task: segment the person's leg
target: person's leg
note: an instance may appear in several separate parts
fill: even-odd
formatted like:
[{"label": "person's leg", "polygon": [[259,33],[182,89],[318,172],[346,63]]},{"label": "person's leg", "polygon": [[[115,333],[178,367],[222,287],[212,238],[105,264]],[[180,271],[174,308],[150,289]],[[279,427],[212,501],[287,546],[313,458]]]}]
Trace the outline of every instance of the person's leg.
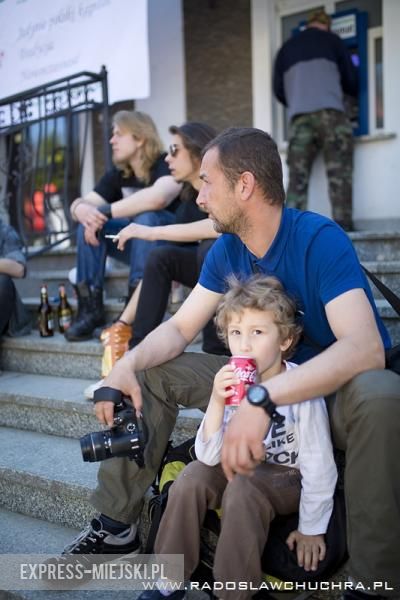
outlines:
[{"label": "person's leg", "polygon": [[15,287],[13,282],[11,276],[4,274],[0,274],[0,336],[5,332],[7,328],[11,318],[13,311],[15,299]]},{"label": "person's leg", "polygon": [[217,356],[194,353],[183,353],[180,357],[159,366],[139,373],[138,377],[143,397],[143,415],[149,431],[149,436],[144,455],[145,467],[139,470],[135,462],[124,458],[120,458],[103,461],[100,465],[98,476],[98,486],[91,499],[97,510],[116,520],[126,523],[134,523],[138,518],[142,508],[144,495],[156,476],[170,436],[175,424],[179,406],[205,408],[209,400],[215,374],[226,362],[226,358]]},{"label": "person's leg", "polygon": [[99,236],[99,246],[94,246],[87,244],[84,238],[84,227],[79,223],[76,233],[77,253],[77,275],[76,284],[84,282],[89,286],[102,288],[104,279],[105,264],[107,253],[107,245],[106,241],[103,237]]},{"label": "person's leg", "polygon": [[[285,515],[298,511],[301,488],[301,478],[299,470],[266,463],[261,463],[251,477],[236,475],[227,486],[223,496],[222,508],[221,529],[214,560],[214,579],[223,583],[230,582],[251,582],[255,588],[262,580],[261,558],[268,536],[270,523],[277,514]],[[252,591],[227,590],[221,594],[224,599],[240,600],[252,597]]]},{"label": "person's leg", "polygon": [[188,580],[198,564],[200,547],[200,532],[207,510],[220,508],[224,491],[227,484],[227,480],[220,465],[210,467],[198,461],[194,461],[187,466],[174,483],[169,491],[167,507],[161,521],[155,544],[155,554],[184,554],[184,570],[185,580]]},{"label": "person's leg", "polygon": [[323,111],[323,117],[321,125],[321,137],[323,145],[323,152],[328,180],[330,201],[331,201],[333,219],[346,230],[351,230],[352,226],[352,188],[353,166],[353,134],[351,124],[347,116],[343,113],[338,111],[331,110],[329,111]]},{"label": "person's leg", "polygon": [[375,590],[383,595],[395,596],[400,594],[400,466],[399,455],[400,427],[400,376],[391,371],[368,371],[356,377],[338,391],[335,398],[328,401],[334,444],[346,451],[345,484],[348,546],[350,558],[349,565],[349,575],[372,590],[375,582],[386,582],[387,586],[395,588],[396,592],[384,589]]},{"label": "person's leg", "polygon": [[312,165],[319,151],[319,147],[314,125],[315,116],[312,114],[308,115],[301,115],[293,119],[290,125],[289,142],[287,158],[287,163],[289,170],[289,181],[287,193],[287,205],[302,210],[307,210],[307,196],[309,180]]},{"label": "person's leg", "polygon": [[[165,242],[152,242],[133,238],[130,242],[130,267],[129,284],[133,287],[137,282],[143,278],[146,262],[150,252],[154,247],[165,244]],[[162,210],[158,211],[150,211],[144,212],[136,216],[132,221],[136,223],[148,226],[159,226],[171,224],[175,222],[175,216],[169,210]]]},{"label": "person's leg", "polygon": [[189,287],[195,287],[197,280],[196,246],[188,246],[166,245],[153,249],[148,257],[142,282],[142,288],[133,325],[133,335],[130,346],[134,347],[139,343],[156,327],[162,322],[168,304],[168,300],[171,289],[172,281],[177,281]]},{"label": "person's leg", "polygon": [[[208,322],[203,329],[203,336],[202,351],[208,353],[222,355],[230,355],[229,349],[219,337],[217,332],[213,317]],[[198,276],[200,275],[201,269],[205,258],[209,250],[215,241],[212,238],[207,240],[203,240],[199,245],[197,249],[197,254]]]}]

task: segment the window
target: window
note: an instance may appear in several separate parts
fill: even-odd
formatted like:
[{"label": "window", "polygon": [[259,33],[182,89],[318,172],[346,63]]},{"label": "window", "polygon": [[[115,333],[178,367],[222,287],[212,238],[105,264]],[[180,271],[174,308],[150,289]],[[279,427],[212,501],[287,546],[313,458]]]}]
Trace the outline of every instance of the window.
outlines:
[{"label": "window", "polygon": [[368,35],[369,75],[369,115],[370,133],[384,129],[383,88],[383,34],[382,27],[376,27],[369,30]]}]

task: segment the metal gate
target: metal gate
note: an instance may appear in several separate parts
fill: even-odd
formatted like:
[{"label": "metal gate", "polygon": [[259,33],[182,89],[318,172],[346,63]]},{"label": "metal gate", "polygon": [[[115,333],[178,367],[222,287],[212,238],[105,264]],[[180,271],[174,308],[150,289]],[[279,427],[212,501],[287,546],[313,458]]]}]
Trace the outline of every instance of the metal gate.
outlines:
[{"label": "metal gate", "polygon": [[81,181],[89,138],[91,116],[94,110],[102,112],[102,142],[105,166],[110,166],[111,160],[108,138],[110,132],[107,81],[107,72],[104,66],[99,74],[81,72],[70,77],[54,81],[0,101],[0,174],[4,183],[0,189],[0,201],[9,213],[10,222],[17,230],[30,254],[44,251],[61,243],[68,244],[75,228],[70,215],[69,207],[73,200],[81,194]]}]

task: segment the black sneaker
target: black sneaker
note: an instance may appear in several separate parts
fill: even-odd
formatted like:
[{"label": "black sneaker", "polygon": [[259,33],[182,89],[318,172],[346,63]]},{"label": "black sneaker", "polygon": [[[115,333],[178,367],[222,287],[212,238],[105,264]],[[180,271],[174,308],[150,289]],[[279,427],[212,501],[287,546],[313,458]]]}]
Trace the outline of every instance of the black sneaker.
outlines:
[{"label": "black sneaker", "polygon": [[[68,545],[64,549],[61,555],[49,558],[45,562],[48,567],[43,579],[52,589],[75,589],[92,580],[93,566],[108,562],[128,559],[140,553],[141,549],[140,539],[133,525],[118,534],[113,534],[103,529],[101,520],[94,518],[88,526]],[[67,582],[63,576],[58,577],[58,573],[65,573],[68,567],[74,575]]]},{"label": "black sneaker", "polygon": [[103,528],[101,520],[94,518],[88,526],[69,544],[64,549],[62,553],[63,556],[75,554],[108,554],[106,555],[115,554],[122,556],[139,554],[141,551],[141,545],[139,535],[135,531],[136,527],[132,525],[121,533],[117,534],[113,534]]}]

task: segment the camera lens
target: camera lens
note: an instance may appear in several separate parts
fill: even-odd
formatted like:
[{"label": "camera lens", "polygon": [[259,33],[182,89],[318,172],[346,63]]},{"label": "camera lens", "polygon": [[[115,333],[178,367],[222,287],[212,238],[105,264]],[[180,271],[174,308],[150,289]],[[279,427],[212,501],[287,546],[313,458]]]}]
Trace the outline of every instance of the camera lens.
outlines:
[{"label": "camera lens", "polygon": [[90,433],[80,438],[80,442],[83,460],[86,462],[95,462],[107,459],[111,456],[109,448],[109,431],[105,432],[98,432]]}]

